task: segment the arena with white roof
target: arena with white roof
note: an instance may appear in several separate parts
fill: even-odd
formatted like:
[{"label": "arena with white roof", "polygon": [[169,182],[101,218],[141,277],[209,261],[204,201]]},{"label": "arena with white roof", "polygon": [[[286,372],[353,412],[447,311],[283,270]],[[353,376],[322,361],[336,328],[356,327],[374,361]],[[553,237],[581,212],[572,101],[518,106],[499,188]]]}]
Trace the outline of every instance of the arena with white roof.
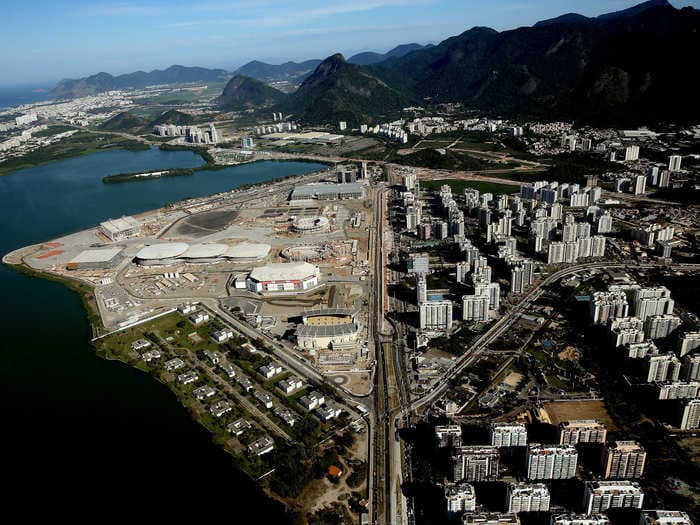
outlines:
[{"label": "arena with white roof", "polygon": [[137,253],[134,259],[136,263],[146,266],[167,265],[181,262],[194,263],[213,263],[224,260],[239,262],[253,261],[264,259],[269,253],[271,248],[270,244],[255,244],[246,242],[231,246],[221,243],[205,243],[191,244],[180,242],[165,242],[146,246]]},{"label": "arena with white roof", "polygon": [[291,262],[287,263],[274,263],[259,267],[251,271],[246,281],[246,285],[249,290],[255,292],[287,292],[311,289],[318,285],[320,273],[319,267],[306,262]]}]

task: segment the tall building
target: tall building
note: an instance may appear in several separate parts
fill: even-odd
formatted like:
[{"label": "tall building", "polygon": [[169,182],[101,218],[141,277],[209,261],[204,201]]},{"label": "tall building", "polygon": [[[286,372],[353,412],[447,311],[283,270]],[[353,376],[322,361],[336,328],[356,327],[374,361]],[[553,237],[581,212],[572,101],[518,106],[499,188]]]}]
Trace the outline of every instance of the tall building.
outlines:
[{"label": "tall building", "polygon": [[473,321],[484,322],[488,321],[489,301],[489,295],[464,295],[462,298],[462,319],[465,321]]},{"label": "tall building", "polygon": [[602,457],[603,469],[603,475],[605,479],[632,479],[641,477],[644,471],[646,456],[646,450],[637,441],[614,441],[605,446]]},{"label": "tall building", "polygon": [[633,145],[625,147],[625,155],[624,160],[627,161],[634,161],[639,159],[639,146]]},{"label": "tall building", "polygon": [[520,520],[516,514],[490,513],[480,512],[482,513],[466,513],[462,519],[461,525],[520,525]]},{"label": "tall building", "polygon": [[666,337],[679,327],[681,323],[680,317],[676,315],[654,315],[647,318],[644,324],[644,333],[648,339],[654,339]]},{"label": "tall building", "polygon": [[601,235],[596,235],[591,238],[592,242],[591,247],[591,257],[605,257],[606,237]]},{"label": "tall building", "polygon": [[598,234],[608,233],[612,232],[612,225],[613,221],[612,217],[609,212],[605,211],[607,212],[602,213],[598,218],[596,230]]},{"label": "tall building", "polygon": [[684,381],[700,381],[700,353],[685,355],[683,359],[682,370],[682,377]]},{"label": "tall building", "polygon": [[574,445],[580,443],[604,443],[607,435],[607,429],[604,423],[593,419],[587,419],[585,420],[573,420],[561,422],[558,428],[559,444],[569,444]]},{"label": "tall building", "polygon": [[449,517],[465,512],[473,512],[476,508],[476,500],[474,488],[470,483],[459,483],[445,485],[444,490],[444,495],[446,502],[447,513]]},{"label": "tall building", "polygon": [[549,510],[550,504],[550,494],[546,485],[542,483],[531,484],[521,483],[510,483],[508,487],[506,511],[511,513],[530,512],[545,512]]},{"label": "tall building", "polygon": [[658,286],[656,287],[644,287],[635,289],[634,294],[634,316],[644,321],[650,316],[655,315],[673,314],[674,301],[671,297],[671,292],[666,286]]},{"label": "tall building", "polygon": [[456,264],[456,281],[460,283],[466,283],[466,277],[469,271],[469,264],[466,262],[460,262]]},{"label": "tall building", "polygon": [[575,477],[576,473],[578,454],[574,446],[570,445],[552,445],[530,444],[528,449],[527,462],[527,475],[528,479],[567,479]]},{"label": "tall building", "polygon": [[668,510],[644,510],[641,516],[640,525],[693,525],[693,524],[688,515],[684,512]]},{"label": "tall building", "polygon": [[511,270],[511,293],[518,294],[523,293],[525,289],[525,281],[524,274],[523,270],[521,266],[514,266]]},{"label": "tall building", "polygon": [[617,317],[608,319],[608,328],[611,334],[611,339],[615,347],[644,341],[645,336],[644,329],[644,323],[636,317]]},{"label": "tall building", "polygon": [[605,324],[609,319],[618,318],[626,318],[629,312],[629,306],[626,294],[621,290],[615,290],[611,291],[604,291],[594,292],[590,302],[590,316],[593,323]]},{"label": "tall building", "polygon": [[680,171],[681,168],[682,156],[678,155],[671,155],[669,159],[669,171],[672,172]]},{"label": "tall building", "polygon": [[499,465],[500,457],[498,448],[490,446],[464,446],[458,448],[452,458],[453,464],[453,481],[459,481],[463,480],[470,481],[489,481],[497,479],[499,471]]},{"label": "tall building", "polygon": [[680,335],[678,339],[678,345],[677,347],[680,357],[682,357],[699,347],[700,347],[700,331],[695,331],[693,332],[686,332]]},{"label": "tall building", "polygon": [[460,425],[437,425],[434,430],[437,446],[441,448],[448,447],[458,448],[462,446],[462,430]]},{"label": "tall building", "polygon": [[417,275],[417,283],[416,287],[417,299],[417,303],[415,304],[420,304],[427,301],[427,281],[425,275],[421,273]]},{"label": "tall building", "polygon": [[644,494],[638,483],[630,481],[598,481],[594,482],[587,482],[584,495],[583,509],[586,514],[590,514],[599,513],[611,508],[632,508],[641,509],[643,505]]},{"label": "tall building", "polygon": [[642,342],[625,344],[626,352],[626,357],[632,359],[643,359],[648,356],[652,356],[660,354],[658,348],[653,341],[644,341]]},{"label": "tall building", "polygon": [[452,301],[448,300],[439,300],[435,301],[427,301],[419,303],[419,322],[421,330],[429,331],[446,332],[451,330],[453,322],[453,308]]},{"label": "tall building", "polygon": [[685,382],[678,381],[680,382],[657,383],[658,395],[658,400],[689,399],[695,399],[700,397],[700,382],[697,381]]},{"label": "tall building", "polygon": [[408,268],[407,266],[408,273],[421,273],[426,274],[430,272],[429,255],[421,253],[419,254],[413,254],[409,255],[408,262]]},{"label": "tall building", "polygon": [[678,381],[680,377],[681,365],[680,361],[672,351],[665,354],[646,356],[647,364],[647,374],[646,381],[650,383],[656,382],[673,381]]},{"label": "tall building", "polygon": [[646,184],[647,178],[643,175],[636,175],[633,180],[633,195],[641,195],[645,193],[646,189]]},{"label": "tall building", "polygon": [[690,399],[685,402],[682,409],[681,422],[679,428],[682,430],[694,430],[700,428],[700,399]]},{"label": "tall building", "polygon": [[527,445],[527,430],[524,423],[491,423],[490,428],[490,442],[492,446],[499,447],[518,447]]},{"label": "tall building", "polygon": [[610,521],[604,513],[597,514],[560,514],[552,515],[550,521],[550,525],[610,525]]}]

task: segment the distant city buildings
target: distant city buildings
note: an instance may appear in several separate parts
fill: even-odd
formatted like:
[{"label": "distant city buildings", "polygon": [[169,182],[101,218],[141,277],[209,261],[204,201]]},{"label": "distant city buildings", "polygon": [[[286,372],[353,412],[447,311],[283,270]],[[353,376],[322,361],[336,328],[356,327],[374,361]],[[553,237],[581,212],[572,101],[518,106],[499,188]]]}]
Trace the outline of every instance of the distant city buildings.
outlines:
[{"label": "distant city buildings", "polygon": [[463,480],[470,481],[490,481],[498,478],[500,457],[498,448],[489,446],[463,446],[458,448],[452,458],[453,466],[453,481],[459,481]]},{"label": "distant city buildings", "polygon": [[549,510],[550,504],[550,494],[546,485],[542,483],[531,484],[521,483],[510,483],[508,487],[506,509],[508,513],[533,512],[545,512]]},{"label": "distant city buildings", "polygon": [[595,420],[589,419],[587,420],[573,420],[561,422],[558,428],[559,444],[564,445],[574,445],[580,443],[604,443],[607,435],[607,428],[602,422]]}]

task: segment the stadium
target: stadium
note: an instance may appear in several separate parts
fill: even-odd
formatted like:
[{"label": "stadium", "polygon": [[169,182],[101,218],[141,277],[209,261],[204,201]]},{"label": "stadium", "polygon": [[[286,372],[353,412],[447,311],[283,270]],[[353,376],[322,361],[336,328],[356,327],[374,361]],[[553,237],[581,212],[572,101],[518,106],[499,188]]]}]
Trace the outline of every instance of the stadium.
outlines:
[{"label": "stadium", "polygon": [[312,310],[305,311],[302,317],[302,323],[297,328],[295,333],[298,347],[306,349],[323,349],[327,348],[338,349],[355,348],[359,332],[359,326],[356,320],[356,311],[343,308],[328,309]]},{"label": "stadium", "polygon": [[314,216],[310,217],[302,217],[295,220],[292,225],[292,231],[304,234],[313,233],[325,232],[330,230],[330,224],[327,218],[320,216]]}]

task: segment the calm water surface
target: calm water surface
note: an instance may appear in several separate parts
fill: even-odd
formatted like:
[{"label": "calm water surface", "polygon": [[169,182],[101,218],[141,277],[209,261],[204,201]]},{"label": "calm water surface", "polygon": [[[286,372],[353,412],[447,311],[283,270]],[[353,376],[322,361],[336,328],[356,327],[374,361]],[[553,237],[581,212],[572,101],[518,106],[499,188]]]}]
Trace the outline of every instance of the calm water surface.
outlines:
[{"label": "calm water surface", "polygon": [[[3,334],[0,346],[0,403],[2,407],[3,477],[7,483],[2,499],[28,518],[39,515],[91,517],[98,522],[114,517],[177,516],[223,517],[231,523],[287,523],[289,518],[245,477],[234,470],[228,456],[210,441],[209,433],[194,423],[167,388],[146,375],[117,362],[108,362],[95,356],[89,344],[89,325],[78,297],[62,285],[24,276],[0,264],[0,325]],[[107,218],[146,211],[183,198],[201,196],[248,184],[322,169],[322,164],[294,162],[265,162],[192,175],[116,184],[102,184],[102,177],[109,174],[176,167],[185,168],[202,164],[202,158],[189,151],[168,152],[152,149],[144,152],[112,151],[61,161],[0,177],[0,253],[89,227]]]}]

